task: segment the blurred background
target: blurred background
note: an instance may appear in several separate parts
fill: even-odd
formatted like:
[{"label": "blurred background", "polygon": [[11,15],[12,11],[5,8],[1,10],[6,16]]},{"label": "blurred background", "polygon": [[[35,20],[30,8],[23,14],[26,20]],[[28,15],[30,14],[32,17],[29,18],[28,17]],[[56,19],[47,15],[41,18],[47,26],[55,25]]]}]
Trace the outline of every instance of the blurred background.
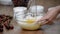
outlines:
[{"label": "blurred background", "polygon": [[[35,3],[33,2],[36,1],[36,3],[44,6],[50,7],[58,5],[60,5],[60,0],[27,0],[32,2],[34,3],[31,4]],[[15,4],[13,5],[18,5],[22,2],[21,1],[23,2],[24,1],[26,1],[26,0],[0,0],[0,4],[6,5],[10,5]]]}]

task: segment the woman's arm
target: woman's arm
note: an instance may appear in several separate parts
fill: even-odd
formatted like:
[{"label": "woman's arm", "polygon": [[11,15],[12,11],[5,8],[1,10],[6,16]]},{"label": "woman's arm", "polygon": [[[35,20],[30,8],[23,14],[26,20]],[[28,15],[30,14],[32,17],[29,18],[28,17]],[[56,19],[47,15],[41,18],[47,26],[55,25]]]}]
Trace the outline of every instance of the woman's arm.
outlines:
[{"label": "woman's arm", "polygon": [[49,17],[50,19],[48,20],[54,20],[60,12],[60,6],[56,6],[56,7],[51,8],[53,9],[48,10],[47,15],[46,13],[45,17]]},{"label": "woman's arm", "polygon": [[41,21],[42,23],[42,25],[47,24],[51,24],[52,22],[57,16],[60,12],[60,6],[56,6],[56,7],[51,8],[53,9],[48,10],[47,14],[39,20],[37,22]]}]

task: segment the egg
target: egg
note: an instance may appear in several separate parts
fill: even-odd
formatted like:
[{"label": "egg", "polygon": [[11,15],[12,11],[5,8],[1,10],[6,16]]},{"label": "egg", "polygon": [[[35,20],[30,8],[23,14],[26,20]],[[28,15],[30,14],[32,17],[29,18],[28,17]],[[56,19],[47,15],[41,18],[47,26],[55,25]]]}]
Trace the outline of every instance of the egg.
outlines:
[{"label": "egg", "polygon": [[26,23],[22,22],[24,23],[19,22],[20,24],[18,25],[20,25],[22,29],[31,30],[36,30],[41,27],[40,24],[28,23]]},{"label": "egg", "polygon": [[31,24],[32,23],[36,20],[30,19],[29,19],[25,22]]}]

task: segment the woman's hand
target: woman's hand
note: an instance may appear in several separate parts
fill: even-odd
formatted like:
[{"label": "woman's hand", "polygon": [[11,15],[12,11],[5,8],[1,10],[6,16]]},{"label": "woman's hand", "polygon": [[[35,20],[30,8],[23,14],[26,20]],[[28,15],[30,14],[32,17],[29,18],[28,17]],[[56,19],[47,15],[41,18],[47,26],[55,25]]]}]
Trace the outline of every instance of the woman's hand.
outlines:
[{"label": "woman's hand", "polygon": [[52,24],[54,19],[56,18],[59,13],[60,12],[59,7],[53,7],[49,9],[46,15],[41,18],[41,19],[37,21],[37,23],[42,22],[41,25],[50,24]]}]

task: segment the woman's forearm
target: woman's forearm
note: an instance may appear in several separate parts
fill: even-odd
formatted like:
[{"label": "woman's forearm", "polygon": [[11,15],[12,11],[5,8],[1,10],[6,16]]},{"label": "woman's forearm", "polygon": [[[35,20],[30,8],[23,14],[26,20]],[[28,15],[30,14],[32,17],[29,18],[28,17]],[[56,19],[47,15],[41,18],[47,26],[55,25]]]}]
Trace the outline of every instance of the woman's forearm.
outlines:
[{"label": "woman's forearm", "polygon": [[49,9],[46,15],[44,16],[46,17],[50,20],[51,20],[55,19],[60,12],[60,6],[57,6],[52,9],[50,11]]},{"label": "woman's forearm", "polygon": [[[53,7],[52,9],[49,9],[46,15],[45,14],[43,18],[42,16],[42,19],[39,20],[44,22],[42,22],[42,25],[47,24],[51,24],[54,19],[56,19],[56,18],[60,12],[60,6],[55,6],[57,7]],[[38,22],[39,22],[39,21],[38,20]]]}]

